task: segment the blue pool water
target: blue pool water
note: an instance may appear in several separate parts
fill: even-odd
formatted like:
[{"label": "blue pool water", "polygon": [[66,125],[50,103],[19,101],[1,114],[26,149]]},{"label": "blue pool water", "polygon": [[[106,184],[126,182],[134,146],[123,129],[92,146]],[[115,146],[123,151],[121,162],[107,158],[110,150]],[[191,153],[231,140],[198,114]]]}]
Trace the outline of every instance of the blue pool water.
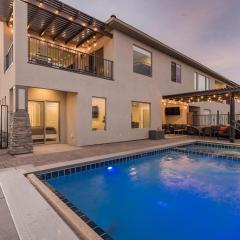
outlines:
[{"label": "blue pool water", "polygon": [[107,167],[95,169],[57,178],[49,179],[48,183],[63,195],[103,229],[115,240],[173,240],[177,239],[190,240],[206,239],[213,240],[240,240],[240,164],[236,161],[216,159],[193,155],[187,155],[175,152],[170,152],[130,161],[126,163],[112,166],[112,169]]}]

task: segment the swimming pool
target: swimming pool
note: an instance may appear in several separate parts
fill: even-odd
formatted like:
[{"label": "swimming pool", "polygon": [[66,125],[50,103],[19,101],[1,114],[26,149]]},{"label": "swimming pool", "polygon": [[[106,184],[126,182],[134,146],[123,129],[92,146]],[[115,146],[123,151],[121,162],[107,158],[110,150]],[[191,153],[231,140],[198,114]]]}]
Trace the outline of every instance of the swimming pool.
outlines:
[{"label": "swimming pool", "polygon": [[74,210],[83,216],[83,220],[99,233],[104,239],[127,240],[134,239],[143,240],[170,239],[168,240],[183,239],[188,240],[209,239],[213,240],[218,239],[240,239],[239,225],[240,219],[240,163],[236,161],[179,152],[173,149],[169,149],[165,151],[158,151],[110,161],[69,169],[61,170],[56,172],[46,173],[41,176],[49,185],[55,189],[74,206]]}]

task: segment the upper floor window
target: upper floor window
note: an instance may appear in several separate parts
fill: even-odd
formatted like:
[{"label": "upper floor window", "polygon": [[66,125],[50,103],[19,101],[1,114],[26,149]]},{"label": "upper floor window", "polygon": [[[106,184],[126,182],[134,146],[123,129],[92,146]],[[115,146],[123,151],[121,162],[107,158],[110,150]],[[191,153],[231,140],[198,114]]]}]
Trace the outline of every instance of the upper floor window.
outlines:
[{"label": "upper floor window", "polygon": [[172,62],[171,67],[171,80],[174,82],[180,83],[182,82],[181,79],[181,65],[178,64],[174,62]]},{"label": "upper floor window", "polygon": [[138,47],[134,45],[133,48],[133,70],[136,74],[137,73],[147,76],[152,76],[152,53],[148,51]]},{"label": "upper floor window", "polygon": [[209,78],[203,75],[198,73],[194,73],[194,90],[201,91],[209,90],[210,88],[210,82]]}]

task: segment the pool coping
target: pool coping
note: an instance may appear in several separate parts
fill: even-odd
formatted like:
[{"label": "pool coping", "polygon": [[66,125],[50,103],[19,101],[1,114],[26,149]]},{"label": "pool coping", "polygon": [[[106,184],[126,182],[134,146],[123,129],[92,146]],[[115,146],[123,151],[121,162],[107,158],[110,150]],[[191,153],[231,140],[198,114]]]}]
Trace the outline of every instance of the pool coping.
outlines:
[{"label": "pool coping", "polygon": [[102,238],[97,234],[68,206],[46,185],[41,181],[39,180],[37,176],[33,174],[29,174],[27,177],[28,179],[32,184],[40,193],[44,198],[53,208],[65,222],[74,232],[80,239],[85,240],[102,240]]},{"label": "pool coping", "polygon": [[[67,167],[68,169],[72,169],[79,167],[95,165],[102,161],[107,162],[113,161],[113,159],[124,158],[130,158],[134,155],[138,155],[141,157],[146,156],[150,156],[146,154],[155,151],[170,150],[175,147],[177,152],[191,153],[199,155],[213,157],[218,156],[213,154],[209,154],[191,151],[185,151],[177,148],[177,147],[196,143],[219,144],[225,145],[236,146],[240,147],[240,145],[238,144],[215,142],[200,140],[194,140],[192,139],[170,144],[160,145],[146,148],[138,149],[110,154],[79,159],[67,162],[60,163],[41,166],[42,167],[37,167],[32,171],[26,171],[25,175],[33,185],[40,193],[44,198],[63,219],[66,223],[75,233],[79,237],[84,240],[94,240],[113,239],[106,233],[101,233],[107,237],[103,238],[95,232],[93,228],[86,223],[76,212],[76,207],[71,203],[68,204],[63,201],[64,197],[47,183],[45,179],[40,179],[40,174],[46,174],[52,172],[61,171]],[[68,175],[76,172],[76,170],[73,172],[69,171],[66,175]],[[92,169],[91,167],[85,170]],[[93,222],[95,226],[99,227]]]}]

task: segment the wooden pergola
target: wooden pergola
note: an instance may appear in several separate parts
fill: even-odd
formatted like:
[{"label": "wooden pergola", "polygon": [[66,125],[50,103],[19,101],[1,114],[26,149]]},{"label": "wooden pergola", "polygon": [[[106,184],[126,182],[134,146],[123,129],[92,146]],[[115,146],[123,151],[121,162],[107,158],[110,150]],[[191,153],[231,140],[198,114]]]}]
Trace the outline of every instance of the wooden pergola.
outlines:
[{"label": "wooden pergola", "polygon": [[[45,37],[50,39],[54,41],[59,41],[65,44],[69,44],[75,46],[76,48],[80,47],[83,43],[92,39],[95,41],[102,36],[106,36],[112,39],[112,35],[108,29],[107,24],[72,7],[60,1],[56,0],[20,0],[28,4],[28,32],[36,35],[40,37]],[[11,18],[13,10],[13,0],[0,0],[0,20],[8,23]]]},{"label": "wooden pergola", "polygon": [[202,91],[196,91],[192,92],[169,95],[167,95],[163,96],[162,99],[176,101],[180,103],[187,103],[189,104],[199,102],[218,102],[223,103],[223,101],[227,101],[229,103],[230,107],[230,141],[233,142],[235,141],[236,124],[235,117],[235,102],[236,100],[240,100],[240,87],[229,87],[227,88],[217,89]]}]

